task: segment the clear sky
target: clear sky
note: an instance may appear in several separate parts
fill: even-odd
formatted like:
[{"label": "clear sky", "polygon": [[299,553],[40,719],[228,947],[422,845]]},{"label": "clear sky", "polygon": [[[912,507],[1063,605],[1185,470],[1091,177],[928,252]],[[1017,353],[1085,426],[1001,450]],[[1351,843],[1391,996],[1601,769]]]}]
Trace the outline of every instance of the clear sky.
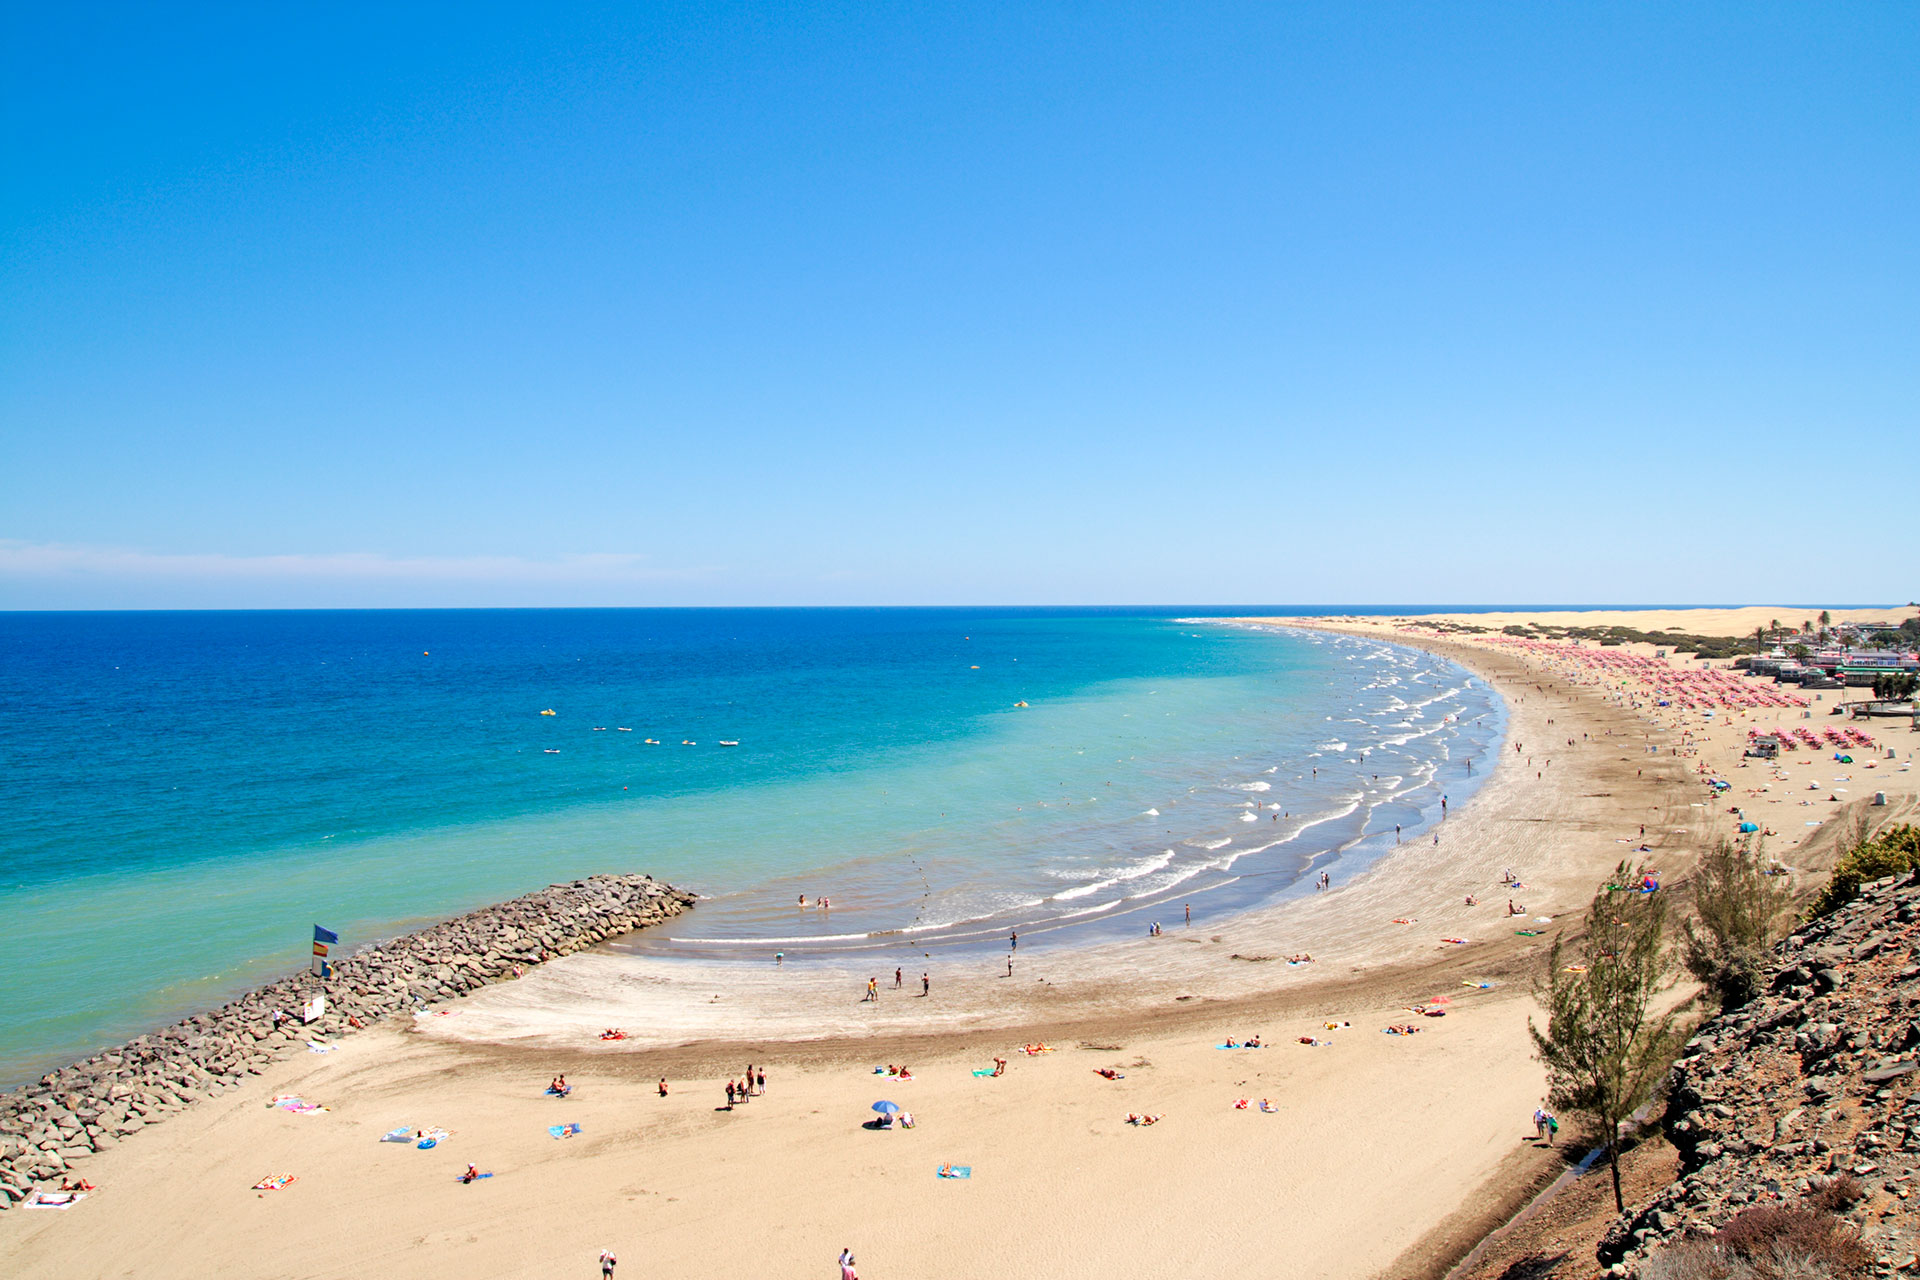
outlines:
[{"label": "clear sky", "polygon": [[828,5],[318,5],[13,5],[0,61],[0,607],[803,603],[1895,601],[1919,592],[1912,543],[1920,393],[1920,8],[1913,5],[853,4]]}]

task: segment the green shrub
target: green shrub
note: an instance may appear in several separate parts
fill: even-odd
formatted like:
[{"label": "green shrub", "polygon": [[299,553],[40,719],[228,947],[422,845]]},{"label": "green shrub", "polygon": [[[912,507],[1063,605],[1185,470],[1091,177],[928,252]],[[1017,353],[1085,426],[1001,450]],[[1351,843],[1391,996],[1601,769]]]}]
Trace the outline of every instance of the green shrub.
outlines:
[{"label": "green shrub", "polygon": [[1909,824],[1887,829],[1875,838],[1860,841],[1837,859],[1829,881],[1808,910],[1808,919],[1819,918],[1854,900],[1863,884],[1888,876],[1904,874],[1920,864],[1920,829]]}]

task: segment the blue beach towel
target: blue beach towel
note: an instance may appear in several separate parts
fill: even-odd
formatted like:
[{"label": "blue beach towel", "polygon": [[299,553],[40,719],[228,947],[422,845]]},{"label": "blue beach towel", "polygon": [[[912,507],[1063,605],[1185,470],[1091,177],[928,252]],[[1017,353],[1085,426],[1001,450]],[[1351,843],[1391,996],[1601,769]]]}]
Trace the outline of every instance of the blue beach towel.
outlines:
[{"label": "blue beach towel", "polygon": [[949,1166],[947,1172],[936,1171],[938,1177],[956,1179],[971,1179],[971,1166],[963,1166],[955,1165]]},{"label": "blue beach towel", "polygon": [[1214,1046],[1218,1050],[1241,1049],[1262,1049],[1268,1046],[1263,1044],[1258,1046],[1242,1044],[1238,1045],[1219,1044]]},{"label": "blue beach towel", "polygon": [[982,1077],[991,1077],[993,1073],[992,1069],[973,1069],[971,1075],[977,1078]]},{"label": "blue beach towel", "polygon": [[549,1126],[548,1131],[551,1137],[559,1139],[577,1135],[582,1132],[582,1126],[576,1122],[571,1124]]}]

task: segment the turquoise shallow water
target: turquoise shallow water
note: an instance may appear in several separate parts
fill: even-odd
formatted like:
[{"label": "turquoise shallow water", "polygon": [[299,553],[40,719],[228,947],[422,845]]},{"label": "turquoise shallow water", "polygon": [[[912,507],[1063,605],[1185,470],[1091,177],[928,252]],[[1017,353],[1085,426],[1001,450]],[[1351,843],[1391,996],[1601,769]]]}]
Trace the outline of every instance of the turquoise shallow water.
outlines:
[{"label": "turquoise shallow water", "polygon": [[[968,946],[1020,927],[1024,945],[1063,945],[1137,929],[1196,893],[1227,910],[1301,891],[1320,869],[1347,874],[1470,788],[1465,760],[1487,756],[1505,724],[1499,702],[1457,668],[1411,649],[1136,610],[650,610],[0,615],[0,1080],[18,1080],[303,963],[312,923],[329,925],[350,945],[561,879],[601,870],[647,870],[710,899],[645,948],[670,955],[811,957],[849,951]],[[832,911],[796,910],[798,894],[832,898]]]}]

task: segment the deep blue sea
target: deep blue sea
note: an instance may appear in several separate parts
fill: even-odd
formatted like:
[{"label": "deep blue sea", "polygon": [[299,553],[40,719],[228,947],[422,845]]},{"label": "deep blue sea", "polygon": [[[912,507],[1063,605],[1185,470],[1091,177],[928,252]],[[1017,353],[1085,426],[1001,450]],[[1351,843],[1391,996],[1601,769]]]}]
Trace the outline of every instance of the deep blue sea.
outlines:
[{"label": "deep blue sea", "polygon": [[667,955],[814,958],[844,952],[965,947],[1021,929],[1023,946],[1063,945],[1140,930],[1200,894],[1216,914],[1306,891],[1321,869],[1343,878],[1438,814],[1440,795],[1462,804],[1505,729],[1502,705],[1463,670],[1422,652],[1330,635],[1233,627],[1186,610],[963,609],[558,610],[0,614],[0,1084],[15,1082],[304,964],[315,922],[358,944],[488,902],[596,871],[647,871],[710,899],[643,947]]}]

